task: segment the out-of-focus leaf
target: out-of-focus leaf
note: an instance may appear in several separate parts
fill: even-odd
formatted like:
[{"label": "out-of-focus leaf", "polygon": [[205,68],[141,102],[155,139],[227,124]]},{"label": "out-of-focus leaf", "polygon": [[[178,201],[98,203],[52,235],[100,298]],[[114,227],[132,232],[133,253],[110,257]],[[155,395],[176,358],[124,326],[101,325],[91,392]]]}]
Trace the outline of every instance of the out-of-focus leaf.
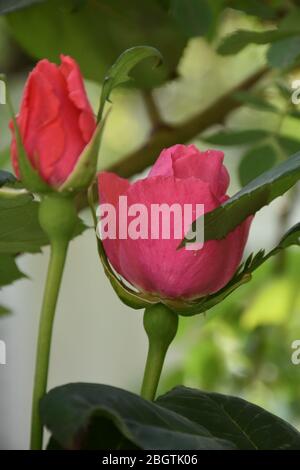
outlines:
[{"label": "out-of-focus leaf", "polygon": [[300,433],[288,423],[274,415],[259,407],[240,398],[232,396],[215,393],[207,393],[199,390],[183,387],[178,387],[157,399],[156,403],[165,408],[179,413],[187,418],[207,427],[213,436],[217,436],[222,439],[227,439],[234,443],[239,450],[286,450],[300,450]]},{"label": "out-of-focus leaf", "polygon": [[45,58],[58,63],[60,53],[72,56],[79,64],[85,78],[101,82],[103,81],[107,71],[124,50],[139,45],[148,45],[160,50],[165,59],[161,67],[154,70],[147,63],[139,64],[134,73],[134,86],[145,88],[151,88],[173,77],[176,73],[177,66],[186,45],[186,38],[166,9],[161,6],[159,2],[151,0],[126,0],[105,0],[85,1],[78,5],[74,0],[47,0],[42,3],[17,11],[6,16],[8,22],[13,35],[27,52],[38,59]]},{"label": "out-of-focus leaf", "polygon": [[277,113],[279,110],[272,104],[267,101],[261,97],[252,93],[244,91],[239,91],[234,94],[235,99],[244,104],[259,110],[264,111],[273,112]]},{"label": "out-of-focus leaf", "polygon": [[284,16],[277,29],[273,29],[259,32],[255,31],[241,30],[236,31],[224,38],[218,49],[219,53],[225,55],[230,54],[234,54],[240,51],[249,44],[265,44],[277,42],[300,35],[300,8],[292,8],[288,15]]},{"label": "out-of-focus leaf", "polygon": [[289,137],[281,136],[277,136],[276,139],[279,145],[283,151],[286,156],[297,153],[300,149],[300,140],[293,139]]},{"label": "out-of-focus leaf", "polygon": [[[80,449],[88,447],[89,435],[89,428],[92,423],[93,418],[109,420],[125,438],[139,448],[151,450],[174,449],[200,449],[235,449],[234,445],[224,439],[215,439],[201,424],[182,416],[178,413],[158,405],[130,392],[112,386],[84,383],[74,383],[56,388],[48,393],[41,401],[41,415],[43,423],[51,432],[54,440],[62,447],[68,449]],[[101,431],[98,436],[98,447],[96,447],[95,436],[93,436],[95,449],[101,449],[103,442],[106,438]]]},{"label": "out-of-focus leaf", "polygon": [[209,0],[191,0],[187,1],[177,0],[171,0],[170,12],[173,17],[182,31],[187,37],[200,36],[206,35],[210,29],[211,24],[213,20],[213,12]]},{"label": "out-of-focus leaf", "polygon": [[275,164],[277,159],[277,155],[274,147],[270,145],[265,144],[263,145],[254,147],[249,150],[242,158],[239,165],[239,175],[240,181],[242,186],[244,186],[253,180],[264,172],[271,169]]},{"label": "out-of-focus leaf", "polygon": [[0,253],[0,288],[6,285],[12,284],[15,281],[23,277],[24,277],[24,275],[18,268],[16,264],[15,259],[13,256],[6,254]]},{"label": "out-of-focus leaf", "polygon": [[231,34],[225,37],[221,43],[218,48],[218,52],[223,55],[228,55],[235,54],[239,52],[243,49],[250,44],[257,44],[259,45],[271,43],[278,40],[295,35],[295,32],[289,31],[280,31],[277,29],[271,29],[273,30],[261,31],[262,32],[243,30],[238,30]]},{"label": "out-of-focus leaf", "polygon": [[263,286],[263,287],[251,301],[249,306],[245,310],[241,318],[241,324],[247,329],[251,330],[261,325],[279,325],[287,321],[291,313],[291,309],[295,291],[295,287],[288,278],[282,278],[273,278],[268,284]]},{"label": "out-of-focus leaf", "polygon": [[[298,182],[300,175],[300,151],[290,158],[264,173],[249,183],[237,193],[216,209],[210,212],[205,214],[204,219],[205,240],[218,239],[223,238],[250,215],[254,214],[260,209],[271,202],[277,197],[282,195]],[[197,226],[195,221],[192,225],[193,229]],[[185,245],[183,240],[181,246]]]},{"label": "out-of-focus leaf", "polygon": [[268,131],[261,129],[248,129],[246,130],[236,130],[220,131],[210,135],[206,136],[201,136],[201,140],[215,145],[226,146],[242,145],[245,144],[256,143],[260,140],[265,138],[269,135]]},{"label": "out-of-focus leaf", "polygon": [[150,58],[155,58],[156,64],[160,64],[163,60],[160,52],[155,48],[147,46],[137,46],[123,52],[118,58],[108,72],[104,80],[101,96],[100,105],[98,116],[98,123],[101,119],[105,103],[108,100],[113,89],[122,84],[126,83],[130,78],[129,73],[136,65],[145,59]]},{"label": "out-of-focus leaf", "polygon": [[287,68],[293,66],[300,61],[300,35],[292,37],[285,38],[272,44],[268,50],[267,55],[267,59],[270,66],[274,68]]},{"label": "out-of-focus leaf", "polygon": [[232,0],[227,3],[230,7],[241,11],[249,15],[255,16],[265,20],[270,20],[276,18],[276,5],[270,5],[260,0],[251,0],[249,3],[249,0]]},{"label": "out-of-focus leaf", "polygon": [[6,315],[10,313],[9,309],[8,309],[5,307],[0,305],[0,317]]}]

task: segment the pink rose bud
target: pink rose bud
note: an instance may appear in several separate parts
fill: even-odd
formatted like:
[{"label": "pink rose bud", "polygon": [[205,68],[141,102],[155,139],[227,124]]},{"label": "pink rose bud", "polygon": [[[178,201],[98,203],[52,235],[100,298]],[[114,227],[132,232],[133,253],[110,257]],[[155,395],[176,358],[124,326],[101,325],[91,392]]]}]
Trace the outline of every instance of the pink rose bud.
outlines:
[{"label": "pink rose bud", "polygon": [[[40,61],[30,74],[26,84],[17,121],[26,155],[32,166],[38,172],[39,178],[53,188],[57,189],[71,176],[77,162],[87,145],[91,140],[96,128],[96,121],[87,97],[79,67],[71,57],[61,55],[61,65],[57,66],[45,59]],[[13,123],[11,121],[10,126],[13,135],[11,147],[11,154],[12,162],[16,175],[20,178],[20,169],[18,151]]]},{"label": "pink rose bud", "polygon": [[177,250],[180,242],[171,231],[169,239],[151,237],[151,229],[149,225],[147,237],[133,238],[120,233],[119,227],[126,214],[120,212],[119,196],[126,196],[128,209],[134,204],[143,204],[150,214],[153,204],[179,204],[183,210],[185,204],[204,204],[204,213],[212,211],[228,198],[226,194],[229,183],[229,175],[223,163],[224,153],[213,149],[201,152],[193,145],[176,145],[162,151],[147,178],[132,183],[112,173],[103,172],[98,175],[100,207],[102,203],[111,204],[115,208],[117,224],[115,237],[107,238],[103,237],[103,245],[108,258],[115,270],[139,290],[166,298],[178,298],[191,299],[208,295],[219,290],[227,284],[239,266],[247,239],[252,217],[250,217],[221,240],[210,240],[204,243],[201,249],[193,250],[184,248]]}]

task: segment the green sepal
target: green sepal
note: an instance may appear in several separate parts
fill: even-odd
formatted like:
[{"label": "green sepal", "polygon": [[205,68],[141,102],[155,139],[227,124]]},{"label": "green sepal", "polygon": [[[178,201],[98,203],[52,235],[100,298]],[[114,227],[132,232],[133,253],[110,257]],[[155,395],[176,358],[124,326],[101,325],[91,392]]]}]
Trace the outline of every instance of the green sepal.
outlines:
[{"label": "green sepal", "polygon": [[300,222],[287,231],[280,241],[278,245],[267,254],[262,250],[255,254],[251,254],[244,263],[242,263],[230,281],[221,289],[217,292],[212,294],[191,300],[180,298],[176,299],[160,298],[157,296],[143,292],[134,291],[123,282],[112,269],[108,261],[101,241],[98,239],[98,246],[100,258],[104,267],[105,272],[109,279],[116,293],[122,302],[135,309],[147,308],[151,305],[155,305],[161,303],[179,315],[184,316],[191,316],[206,312],[222,301],[238,288],[250,281],[252,277],[252,273],[270,258],[277,254],[282,250],[294,245],[300,246]]},{"label": "green sepal", "polygon": [[90,185],[94,178],[97,170],[97,163],[100,146],[104,128],[105,120],[98,124],[90,141],[86,146],[78,159],[76,164],[73,170],[69,176],[66,180],[58,189],[59,192],[75,192],[86,189]]}]

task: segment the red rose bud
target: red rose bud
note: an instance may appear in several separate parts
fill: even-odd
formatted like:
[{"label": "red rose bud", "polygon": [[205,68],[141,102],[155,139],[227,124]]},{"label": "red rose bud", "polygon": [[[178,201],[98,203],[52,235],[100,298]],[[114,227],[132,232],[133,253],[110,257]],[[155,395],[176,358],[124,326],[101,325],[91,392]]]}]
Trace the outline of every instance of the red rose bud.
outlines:
[{"label": "red rose bud", "polygon": [[[103,239],[103,245],[108,258],[115,270],[134,286],[141,291],[153,294],[162,298],[191,299],[201,297],[216,292],[225,286],[233,276],[241,261],[252,218],[248,218],[222,240],[210,240],[204,243],[201,249],[195,250],[183,248],[178,250],[179,241],[174,235],[174,221],[170,231],[171,235],[168,239],[161,236],[154,238],[150,234],[152,229],[149,224],[147,237],[120,236],[118,229],[114,237]],[[119,196],[127,196],[127,208],[145,206],[150,214],[154,204],[158,205],[167,204],[169,208],[174,204],[180,205],[183,211],[185,205],[203,204],[205,214],[215,209],[228,198],[226,194],[229,183],[229,175],[223,163],[223,152],[215,150],[200,151],[193,145],[176,145],[170,148],[163,150],[147,177],[132,183],[112,173],[104,172],[98,176],[100,205],[104,203],[114,207],[119,225],[125,214],[119,210]]]},{"label": "red rose bud", "polygon": [[[22,179],[29,188],[34,179],[29,177],[34,174],[44,185],[50,189],[72,191],[88,186],[94,176],[96,168],[99,138],[99,132],[96,128],[96,120],[86,94],[79,66],[71,57],[61,55],[61,65],[57,66],[45,59],[40,61],[30,74],[26,83],[23,95],[19,114],[16,119],[21,140],[17,139],[13,119],[10,124],[12,132],[11,155],[13,167],[18,178]],[[24,162],[21,158],[28,160]]]}]

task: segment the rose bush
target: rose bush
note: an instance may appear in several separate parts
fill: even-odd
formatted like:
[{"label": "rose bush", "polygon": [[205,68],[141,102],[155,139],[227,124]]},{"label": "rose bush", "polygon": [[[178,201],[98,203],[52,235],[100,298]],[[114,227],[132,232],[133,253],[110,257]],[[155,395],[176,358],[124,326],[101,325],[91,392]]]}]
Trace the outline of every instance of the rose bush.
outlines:
[{"label": "rose bush", "polygon": [[[61,64],[57,66],[46,59],[40,60],[29,76],[24,91],[19,114],[17,120],[24,148],[33,168],[37,170],[41,179],[52,187],[57,188],[70,176],[80,156],[94,134],[96,127],[96,121],[91,107],[87,98],[80,70],[75,60],[70,57],[61,55]],[[20,178],[19,159],[13,121],[9,124],[13,134],[11,153],[12,162],[16,175]]]},{"label": "rose bush", "polygon": [[[138,289],[167,298],[192,298],[204,296],[216,292],[228,283],[240,263],[247,239],[252,218],[251,216],[222,240],[212,240],[205,242],[203,248],[198,250],[177,249],[179,241],[174,236],[174,229],[170,231],[171,239],[164,239],[160,235],[157,240],[151,237],[135,239],[128,237],[124,240],[118,237],[103,239],[103,245],[109,260],[117,272]],[[215,150],[200,151],[193,145],[176,145],[162,151],[147,178],[132,183],[110,172],[101,172],[98,177],[100,203],[111,203],[114,207],[119,218],[118,196],[126,195],[128,206],[135,204],[144,204],[150,212],[152,204],[171,204],[178,203],[182,207],[186,204],[204,204],[204,213],[212,211],[228,198],[226,194],[229,183],[229,175],[223,163],[223,152]]]}]

